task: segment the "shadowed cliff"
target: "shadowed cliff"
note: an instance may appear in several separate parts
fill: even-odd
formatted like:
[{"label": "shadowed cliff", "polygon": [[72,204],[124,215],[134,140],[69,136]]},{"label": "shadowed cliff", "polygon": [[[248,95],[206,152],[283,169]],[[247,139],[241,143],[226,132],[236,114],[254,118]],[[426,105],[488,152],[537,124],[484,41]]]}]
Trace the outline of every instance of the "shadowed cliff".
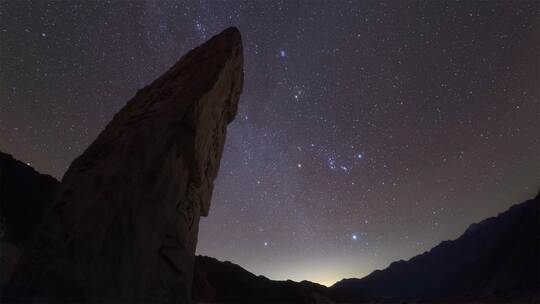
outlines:
[{"label": "shadowed cliff", "polygon": [[[2,229],[4,237],[0,239],[0,292],[6,283],[27,241],[38,225],[42,218],[45,210],[52,204],[53,195],[61,184],[51,176],[40,174],[31,167],[15,159],[10,155],[0,152],[0,218],[6,221]],[[227,262],[222,262],[210,257],[196,256],[195,263],[193,290],[194,301],[213,302],[246,303],[331,303],[325,296],[327,287],[306,281],[298,283],[291,281],[274,281],[261,276],[257,276],[237,265]]]},{"label": "shadowed cliff", "polygon": [[4,301],[20,302],[183,303],[189,303],[200,216],[208,216],[215,179],[218,173],[226,137],[227,126],[235,117],[243,84],[243,50],[240,32],[235,28],[229,28],[189,52],[160,77],[139,91],[113,118],[99,135],[82,154],[73,161],[64,175],[51,205],[43,215],[38,228],[26,243],[2,295]]}]

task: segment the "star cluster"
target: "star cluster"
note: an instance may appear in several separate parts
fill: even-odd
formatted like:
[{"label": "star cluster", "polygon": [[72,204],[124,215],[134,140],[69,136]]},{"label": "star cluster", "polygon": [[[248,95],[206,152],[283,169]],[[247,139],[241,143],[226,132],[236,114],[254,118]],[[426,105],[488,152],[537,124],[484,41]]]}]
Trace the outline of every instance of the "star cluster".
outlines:
[{"label": "star cluster", "polygon": [[71,161],[81,153],[134,93],[168,69],[184,53],[229,26],[237,26],[243,34],[245,58],[245,84],[237,118],[231,125],[209,216],[201,222],[198,253],[233,261],[253,272],[277,279],[309,280],[329,284],[345,277],[360,277],[395,260],[407,258],[427,250],[442,240],[458,237],[471,223],[493,215],[538,192],[540,163],[539,123],[540,103],[540,22],[538,1],[449,2],[293,1],[5,1],[0,2],[0,149],[59,179]]}]

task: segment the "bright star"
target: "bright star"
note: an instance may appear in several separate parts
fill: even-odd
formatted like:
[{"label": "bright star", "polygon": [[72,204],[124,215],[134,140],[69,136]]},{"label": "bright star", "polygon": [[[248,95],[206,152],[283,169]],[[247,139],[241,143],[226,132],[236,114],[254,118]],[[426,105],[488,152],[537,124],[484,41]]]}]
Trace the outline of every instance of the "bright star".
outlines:
[{"label": "bright star", "polygon": [[286,57],[286,53],[285,50],[280,50],[279,54],[281,58],[285,58]]},{"label": "bright star", "polygon": [[268,246],[268,242],[264,242],[264,246],[267,247]]},{"label": "bright star", "polygon": [[357,240],[357,235],[356,234],[352,234],[352,238],[353,240]]},{"label": "bright star", "polygon": [[297,165],[298,168],[301,168],[302,166],[301,162],[300,164],[299,162]]},{"label": "bright star", "polygon": [[362,159],[363,157],[363,156],[360,152],[357,156],[358,159]]},{"label": "bright star", "polygon": [[328,160],[328,164],[330,169],[332,170],[336,170],[337,166],[336,168],[336,161],[333,157],[329,157]]}]

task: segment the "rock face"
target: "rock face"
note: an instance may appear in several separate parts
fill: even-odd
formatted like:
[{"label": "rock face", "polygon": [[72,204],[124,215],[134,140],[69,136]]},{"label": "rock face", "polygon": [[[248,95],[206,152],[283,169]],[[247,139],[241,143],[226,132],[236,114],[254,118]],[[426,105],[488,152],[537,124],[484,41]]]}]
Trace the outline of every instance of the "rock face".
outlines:
[{"label": "rock face", "polygon": [[[9,278],[22,250],[26,245],[30,235],[32,235],[43,216],[44,209],[52,204],[53,195],[61,184],[50,176],[41,174],[22,162],[16,160],[9,155],[0,152],[0,221],[5,223],[0,228],[0,292]],[[331,303],[325,295],[327,290],[324,286],[310,282],[274,281],[262,276],[255,275],[235,264],[204,256],[195,256],[194,279],[192,289],[192,298],[197,303],[217,302],[238,303],[291,303],[300,304]]]},{"label": "rock face", "polygon": [[140,90],[114,118],[84,153],[73,162],[63,178],[57,197],[19,260],[14,274],[4,291],[4,300],[8,302],[23,302],[150,303],[189,303],[199,218],[208,214],[214,181],[217,175],[224,145],[227,124],[234,119],[243,83],[243,54],[240,34],[237,29],[229,28],[184,56],[168,71],[150,85]]}]

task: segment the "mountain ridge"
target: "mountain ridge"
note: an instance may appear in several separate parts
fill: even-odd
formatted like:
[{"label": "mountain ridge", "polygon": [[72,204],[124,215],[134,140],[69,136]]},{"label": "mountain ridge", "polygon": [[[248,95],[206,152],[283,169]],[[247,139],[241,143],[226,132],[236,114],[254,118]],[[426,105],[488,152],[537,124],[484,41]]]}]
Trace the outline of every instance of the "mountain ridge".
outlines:
[{"label": "mountain ridge", "polygon": [[[485,271],[489,270],[486,263],[492,266],[497,263],[490,261],[486,261],[486,257],[499,256],[503,262],[508,261],[517,252],[535,263],[532,268],[538,270],[538,244],[523,248],[517,247],[522,251],[514,250],[506,250],[503,245],[514,244],[523,247],[524,242],[520,242],[511,236],[517,231],[523,233],[529,231],[530,235],[518,235],[518,237],[539,241],[538,224],[539,194],[535,198],[512,206],[505,211],[479,222],[470,225],[462,235],[454,240],[443,241],[431,249],[408,260],[395,261],[383,270],[376,270],[362,278],[350,278],[339,281],[330,287],[334,294],[348,293],[351,298],[368,295],[385,298],[416,298],[420,295],[424,297],[445,297],[451,294],[484,296],[495,293],[506,293],[501,286],[513,287],[507,290],[523,291],[538,285],[538,274],[533,271],[527,272],[525,266],[519,265],[528,278],[521,290],[518,283],[506,283],[484,282],[488,285],[482,286],[481,278],[472,279],[476,274],[469,276],[462,276],[467,271],[454,268],[459,267],[465,268],[474,265],[475,269],[481,265]],[[424,284],[415,283],[408,289],[402,286],[407,286],[408,282],[396,282],[404,277],[417,277],[424,274]],[[432,265],[450,263],[452,267],[444,268],[438,272],[439,276],[433,275],[438,271]],[[469,285],[458,282],[455,276],[468,277]],[[460,254],[469,252],[469,256],[459,262]],[[454,282],[453,287],[446,287],[440,282]],[[492,271],[494,278],[502,275]],[[526,254],[532,246],[531,255]],[[512,263],[518,264],[513,257]],[[382,285],[387,292],[382,291]],[[463,248],[455,247],[460,244]],[[429,272],[422,271],[429,268]],[[522,223],[518,222],[525,219]]]},{"label": "mountain ridge", "polygon": [[[376,270],[364,277],[343,279],[328,287],[308,281],[275,281],[260,275],[254,274],[234,263],[204,256],[196,256],[193,295],[196,302],[247,303],[315,303],[364,302],[379,299],[443,299],[455,298],[462,299],[494,297],[506,299],[525,295],[533,299],[538,298],[538,278],[539,260],[538,247],[530,244],[539,241],[538,225],[540,193],[535,198],[514,205],[496,215],[470,225],[461,236],[453,240],[442,241],[436,246],[407,260],[398,260],[381,270]],[[51,202],[59,182],[49,175],[42,174],[8,154],[0,152],[0,219],[5,218],[7,228],[1,241],[0,289],[18,256],[18,252],[39,222],[40,214]],[[464,239],[468,242],[466,250],[477,248],[477,255],[466,263],[483,271],[479,279],[466,273],[457,271],[459,267],[439,275],[438,281],[455,287],[448,289],[438,289],[422,280],[422,275],[432,280],[429,275],[434,273],[434,267],[414,266],[420,263],[426,264],[425,260],[435,261],[435,265],[446,265],[449,260],[441,257],[450,252],[457,257],[464,251],[454,249],[456,242]],[[494,253],[500,265],[494,267],[489,263],[482,263],[482,259],[491,261]],[[462,284],[450,278],[457,275],[469,284]],[[515,280],[516,274],[526,280]],[[514,245],[515,250],[502,250]],[[411,286],[424,287],[411,290]],[[41,191],[26,191],[34,188]]]},{"label": "mountain ridge", "polygon": [[457,237],[453,239],[449,239],[441,241],[436,245],[427,250],[413,256],[408,259],[400,259],[392,262],[387,266],[381,269],[376,269],[364,276],[359,278],[352,277],[348,278],[344,278],[336,282],[330,286],[330,288],[339,283],[343,281],[352,280],[360,280],[389,268],[397,266],[407,262],[412,261],[420,256],[422,256],[431,252],[437,247],[441,246],[443,247],[448,244],[458,239],[462,236],[471,232],[475,230],[485,222],[495,218],[502,214],[507,212],[514,208],[519,206],[524,203],[528,201],[534,200],[538,200],[540,196],[540,190],[534,198],[521,203],[517,203],[511,206],[507,209],[498,213],[497,215],[492,216],[471,224],[467,227],[463,233]]}]

